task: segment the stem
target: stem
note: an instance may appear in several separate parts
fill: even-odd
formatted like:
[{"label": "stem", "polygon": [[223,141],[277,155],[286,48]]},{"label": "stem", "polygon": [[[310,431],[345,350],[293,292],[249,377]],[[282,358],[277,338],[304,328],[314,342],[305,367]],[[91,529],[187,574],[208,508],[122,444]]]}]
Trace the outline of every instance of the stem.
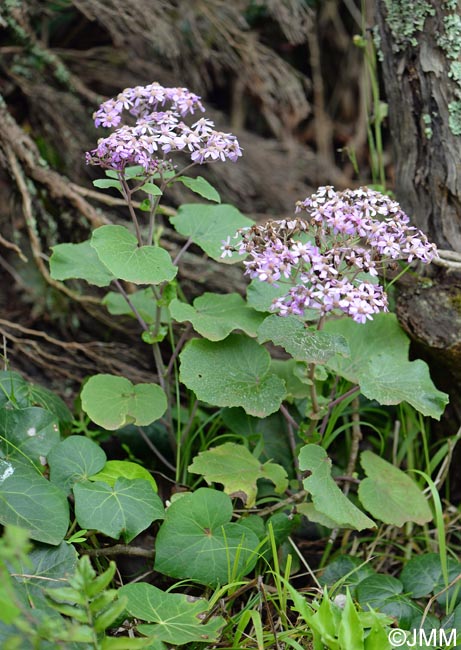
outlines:
[{"label": "stem", "polygon": [[189,335],[192,325],[188,324],[178,341],[172,355],[168,365],[166,369],[166,378],[170,377],[174,364],[174,363],[178,356],[183,346]]},{"label": "stem", "polygon": [[294,431],[294,427],[299,429],[299,426],[293,418],[286,407],[282,404],[280,407],[280,411],[284,416],[286,420],[287,424],[288,439],[293,459],[296,477],[301,486],[302,480],[302,475],[299,468],[299,463],[297,451],[297,445],[295,436]]},{"label": "stem", "polygon": [[360,390],[359,385],[354,385],[354,386],[338,398],[334,400],[329,404],[327,412],[323,419],[319,434],[323,436],[326,428],[331,411],[335,406],[351,396]]},{"label": "stem", "polygon": [[179,261],[182,256],[187,250],[193,241],[191,237],[189,237],[185,244],[183,246],[178,253],[173,261],[173,265],[178,265]]},{"label": "stem", "polygon": [[135,316],[139,323],[141,327],[144,331],[148,331],[149,327],[148,326],[132,302],[128,294],[127,294],[119,280],[115,279],[113,281],[119,291],[125,300]]},{"label": "stem", "polygon": [[144,431],[140,427],[136,427],[139,433],[148,447],[163,464],[175,473],[176,469],[163,455],[155,446]]},{"label": "stem", "polygon": [[133,207],[131,197],[131,191],[122,173],[119,173],[119,177],[122,187],[123,192],[122,192],[125,199],[133,222],[135,227],[138,244],[141,248],[144,245],[142,240],[142,236],[136,214]]},{"label": "stem", "polygon": [[[362,439],[362,434],[360,426],[359,400],[358,396],[355,396],[351,404],[353,409],[352,416],[352,433],[351,448],[346,473],[346,477],[352,478],[356,465],[360,443]],[[347,495],[349,491],[351,483],[350,481],[346,481],[342,492]]]}]

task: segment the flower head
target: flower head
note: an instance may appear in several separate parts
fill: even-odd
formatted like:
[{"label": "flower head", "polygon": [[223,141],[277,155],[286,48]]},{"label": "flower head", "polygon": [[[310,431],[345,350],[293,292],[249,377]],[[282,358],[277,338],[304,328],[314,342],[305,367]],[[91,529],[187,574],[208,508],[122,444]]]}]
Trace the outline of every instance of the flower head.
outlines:
[{"label": "flower head", "polygon": [[296,219],[273,221],[240,231],[241,241],[233,248],[248,257],[244,262],[246,275],[266,282],[292,284],[287,293],[273,302],[272,309],[282,315],[303,315],[306,309],[317,309],[322,316],[336,309],[350,316],[357,322],[362,323],[372,319],[375,313],[388,310],[388,301],[384,290],[377,282],[378,273],[387,263],[398,260],[430,262],[438,253],[422,232],[410,226],[408,217],[392,198],[367,188],[337,192],[331,186],[319,188],[315,194],[296,204]]}]

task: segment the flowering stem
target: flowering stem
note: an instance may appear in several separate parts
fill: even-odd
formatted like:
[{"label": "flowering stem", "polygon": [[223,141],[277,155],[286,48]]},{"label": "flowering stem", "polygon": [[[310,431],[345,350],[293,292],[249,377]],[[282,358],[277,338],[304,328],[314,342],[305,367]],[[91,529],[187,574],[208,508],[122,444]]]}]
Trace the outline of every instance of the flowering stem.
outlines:
[{"label": "flowering stem", "polygon": [[125,178],[120,171],[119,177],[122,187],[123,195],[125,199],[133,222],[135,227],[138,244],[141,248],[144,245],[143,242],[138,220],[132,204],[131,196],[131,192]]}]

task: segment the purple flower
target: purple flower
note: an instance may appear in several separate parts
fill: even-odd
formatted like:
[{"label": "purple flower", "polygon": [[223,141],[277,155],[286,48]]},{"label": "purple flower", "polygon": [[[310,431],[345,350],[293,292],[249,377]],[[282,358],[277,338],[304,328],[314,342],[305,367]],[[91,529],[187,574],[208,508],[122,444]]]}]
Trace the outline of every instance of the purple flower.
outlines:
[{"label": "purple flower", "polygon": [[388,310],[387,297],[383,289],[376,281],[379,272],[387,263],[397,260],[430,262],[437,254],[435,246],[429,242],[423,233],[408,225],[409,219],[397,203],[389,197],[367,188],[337,192],[331,186],[319,188],[315,194],[296,204],[295,212],[298,216],[291,220],[272,221],[239,231],[240,241],[233,249],[249,256],[244,262],[246,275],[272,284],[277,281],[292,285],[284,296],[274,301],[272,309],[282,315],[303,315],[306,309],[317,309],[322,316],[332,311],[345,313],[361,324],[371,319],[375,313]]}]

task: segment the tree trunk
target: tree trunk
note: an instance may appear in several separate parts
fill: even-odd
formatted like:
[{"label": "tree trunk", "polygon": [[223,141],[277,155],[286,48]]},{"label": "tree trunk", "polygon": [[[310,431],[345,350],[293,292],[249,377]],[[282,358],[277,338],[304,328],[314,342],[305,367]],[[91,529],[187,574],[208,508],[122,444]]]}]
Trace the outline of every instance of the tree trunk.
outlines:
[{"label": "tree trunk", "polygon": [[402,287],[398,303],[398,313],[402,324],[439,367],[441,378],[451,373],[451,386],[461,387],[461,117],[461,16],[457,0],[376,0],[378,28],[384,83],[389,109],[389,121],[394,150],[396,196],[414,224],[423,230],[441,249],[441,260],[432,272],[433,278]]},{"label": "tree trunk", "polygon": [[[451,3],[438,0],[377,0],[377,13],[381,46],[384,81],[389,107],[390,128],[395,151],[395,188],[397,196],[412,219],[440,248],[461,251],[461,65],[458,60],[461,49],[461,18],[458,14],[459,8],[451,12],[447,8]],[[446,27],[454,22],[458,25],[456,32]],[[417,31],[418,24],[423,28]]]}]

